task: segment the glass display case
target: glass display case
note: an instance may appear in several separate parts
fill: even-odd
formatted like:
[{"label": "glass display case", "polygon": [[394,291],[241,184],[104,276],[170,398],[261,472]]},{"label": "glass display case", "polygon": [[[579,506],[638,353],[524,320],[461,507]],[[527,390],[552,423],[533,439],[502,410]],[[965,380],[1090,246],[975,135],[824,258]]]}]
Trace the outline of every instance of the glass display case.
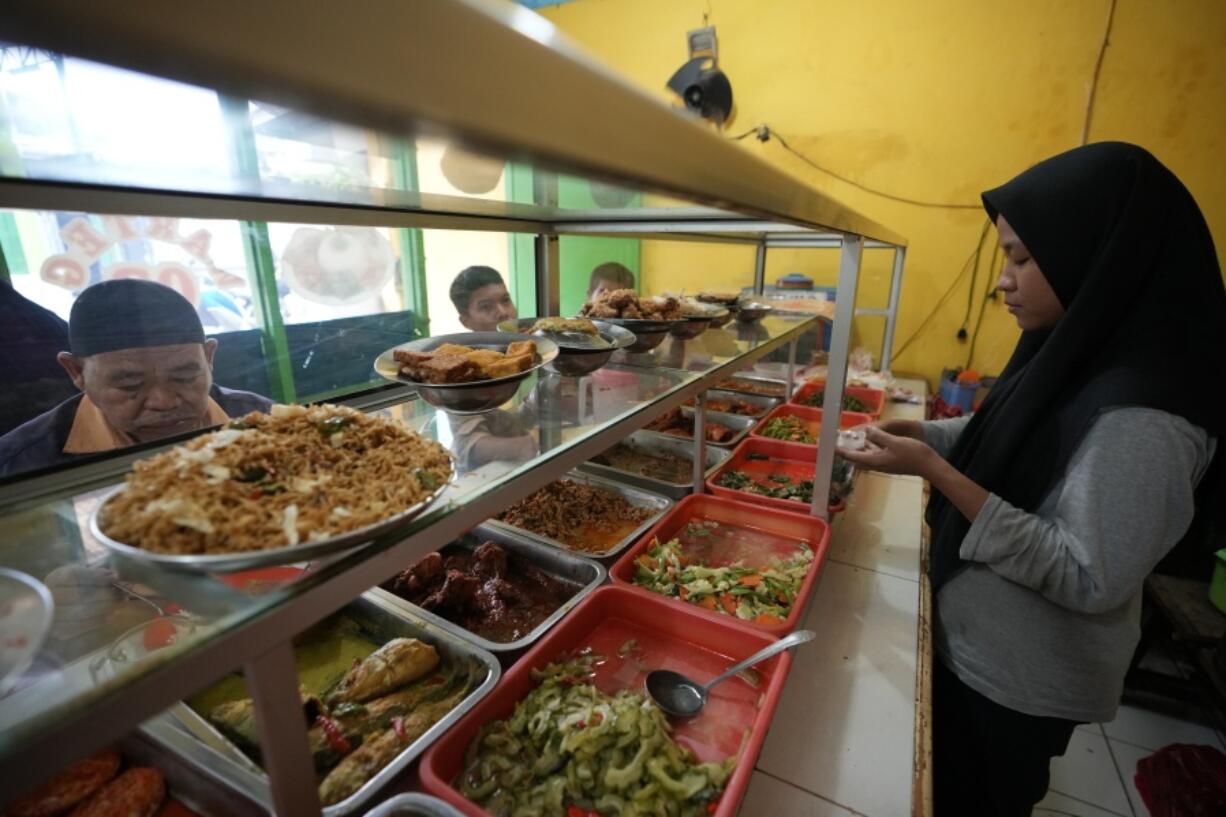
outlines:
[{"label": "glass display case", "polygon": [[[406,340],[452,331],[448,284],[458,269],[475,264],[500,270],[520,316],[560,315],[559,237],[579,236],[743,243],[757,246],[757,269],[745,269],[746,284],[761,293],[765,254],[771,246],[825,247],[841,253],[824,408],[836,412],[843,387],[861,254],[866,246],[893,248],[897,258],[888,312],[895,313],[905,240],[751,156],[689,116],[662,105],[600,68],[536,15],[517,6],[461,0],[424,4],[374,0],[321,19],[288,0],[254,4],[226,0],[179,9],[171,16],[151,0],[83,6],[66,0],[17,1],[7,9],[0,50],[0,245],[5,293],[43,333],[6,356],[0,435],[19,430],[80,394],[57,365],[77,298],[102,281],[136,277],[167,285],[191,305],[209,339],[214,385],[282,402],[337,401],[387,417],[441,443],[456,459],[457,479],[428,511],[360,547],[313,563],[297,581],[256,586],[118,560],[100,547],[87,523],[100,498],[140,459],[194,435],[198,429],[127,440],[125,446],[0,471],[0,566],[40,580],[51,588],[55,613],[0,691],[0,803],[241,665],[251,686],[277,811],[297,815],[320,812],[315,790],[291,784],[312,774],[288,641],[368,590],[658,417],[775,351],[791,349],[819,324],[817,316],[774,314],[754,324],[731,323],[687,340],[670,337],[649,353],[627,354],[580,378],[539,370],[502,407],[471,418],[449,414],[373,373],[375,355]],[[825,516],[837,427],[823,428],[815,466],[813,514]],[[174,620],[173,631],[152,648],[116,649],[154,620]],[[510,440],[491,460],[472,441],[482,437]],[[704,462],[700,419],[694,460]]]}]

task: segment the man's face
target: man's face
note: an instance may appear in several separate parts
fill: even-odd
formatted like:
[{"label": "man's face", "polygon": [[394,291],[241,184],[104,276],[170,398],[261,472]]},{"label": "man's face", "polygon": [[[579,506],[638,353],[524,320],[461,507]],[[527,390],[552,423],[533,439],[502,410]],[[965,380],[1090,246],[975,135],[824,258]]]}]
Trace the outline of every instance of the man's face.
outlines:
[{"label": "man's face", "polygon": [[211,386],[211,367],[217,341],[211,339],[202,344],[189,344],[122,350],[102,353],[82,358],[61,352],[59,359],[78,389],[85,393],[113,426],[129,435],[139,443],[205,427],[208,393]]},{"label": "man's face", "polygon": [[472,295],[467,312],[460,315],[460,322],[471,331],[495,331],[499,322],[517,318],[517,310],[505,285],[501,283],[492,283],[479,288]]}]

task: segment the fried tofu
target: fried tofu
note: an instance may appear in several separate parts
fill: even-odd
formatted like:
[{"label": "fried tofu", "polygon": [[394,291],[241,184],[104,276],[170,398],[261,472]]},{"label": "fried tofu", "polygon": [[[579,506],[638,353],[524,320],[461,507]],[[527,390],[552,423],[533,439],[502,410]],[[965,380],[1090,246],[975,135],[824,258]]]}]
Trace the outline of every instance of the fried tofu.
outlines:
[{"label": "fried tofu", "polygon": [[519,341],[509,345],[506,353],[491,349],[473,348],[451,343],[446,343],[427,353],[397,350],[393,356],[401,365],[400,374],[409,379],[428,384],[453,384],[500,378],[526,371],[535,362],[536,346],[532,341]]}]

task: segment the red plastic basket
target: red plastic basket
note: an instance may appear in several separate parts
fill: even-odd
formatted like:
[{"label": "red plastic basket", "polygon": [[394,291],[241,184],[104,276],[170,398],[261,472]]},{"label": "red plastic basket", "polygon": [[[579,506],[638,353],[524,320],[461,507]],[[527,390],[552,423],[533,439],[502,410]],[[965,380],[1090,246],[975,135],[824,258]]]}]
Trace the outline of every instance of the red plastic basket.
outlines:
[{"label": "red plastic basket", "polygon": [[[694,610],[709,618],[755,629],[777,636],[785,635],[794,629],[813,591],[829,545],[830,531],[826,521],[812,516],[704,494],[688,496],[671,510],[609,569],[609,574],[614,584]],[[738,526],[776,535],[807,544],[813,553],[813,562],[787,617],[780,624],[760,624],[716,611],[708,610],[675,598],[662,596],[634,583],[635,560],[657,540],[667,541],[677,536],[686,525],[695,520],[709,520]]]},{"label": "red plastic basket", "polygon": [[[738,445],[731,456],[705,482],[711,494],[731,499],[792,511],[808,512],[811,504],[795,500],[775,498],[721,486],[715,483],[725,472],[736,469],[764,476],[771,473],[782,473],[794,479],[813,480],[816,464],[816,446],[782,441],[769,438],[751,436]],[[828,507],[830,513],[838,513],[845,509],[847,503],[844,499]]]},{"label": "red plastic basket", "polygon": [[[703,684],[711,679],[724,667],[774,642],[776,638],[749,628],[729,626],[659,598],[646,597],[625,587],[605,587],[592,594],[516,663],[503,677],[497,687],[449,730],[424,754],[419,771],[424,789],[472,817],[486,817],[489,813],[462,796],[452,783],[462,771],[466,749],[483,724],[507,717],[535,685],[529,674],[570,651],[591,646],[609,659],[601,668],[596,683],[603,688],[643,688],[643,673],[633,666],[642,658],[617,659],[617,647],[627,635],[649,639],[655,656],[646,661],[681,671]],[[712,690],[707,706],[699,716],[675,724],[675,738],[694,749],[700,761],[714,759],[725,745],[738,744],[722,756],[736,755],[739,760],[714,813],[719,817],[735,816],[746,790],[792,661],[786,651],[755,666],[761,680],[756,690],[737,677]],[[752,711],[752,718],[739,733],[736,719],[747,719]]]},{"label": "red plastic basket", "polygon": [[[886,394],[884,390],[866,387],[845,386],[844,391],[845,396],[856,398],[866,404],[867,409],[866,413],[874,419],[879,419],[883,413],[886,400]],[[787,402],[796,405],[807,406],[806,399],[816,392],[825,390],[825,380],[808,381],[796,391]]]},{"label": "red plastic basket", "polygon": [[[801,419],[815,437],[819,436],[824,413],[822,409],[784,403],[776,407],[762,418],[751,430],[750,435],[759,438],[771,440],[776,439],[762,435],[761,431],[769,421],[777,417],[794,416]],[[842,412],[840,416],[840,428],[844,429],[851,428],[869,423],[873,419],[867,414],[852,412]],[[790,443],[812,447],[816,444],[800,443]]]}]

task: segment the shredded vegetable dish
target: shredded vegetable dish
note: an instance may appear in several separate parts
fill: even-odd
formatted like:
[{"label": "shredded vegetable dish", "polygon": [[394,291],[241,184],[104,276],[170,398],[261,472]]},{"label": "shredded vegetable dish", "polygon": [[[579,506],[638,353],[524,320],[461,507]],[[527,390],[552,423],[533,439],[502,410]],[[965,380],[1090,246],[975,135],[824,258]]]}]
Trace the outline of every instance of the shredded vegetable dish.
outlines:
[{"label": "shredded vegetable dish", "polygon": [[672,738],[671,729],[662,711],[639,691],[621,690],[610,696],[590,682],[601,656],[588,653],[532,671],[538,684],[516,707],[510,718],[485,725],[470,745],[458,785],[462,794],[497,817],[594,815],[598,817],[705,817],[716,803],[734,767],[734,757],[719,763],[697,764],[691,753]]},{"label": "shredded vegetable dish", "polygon": [[812,444],[818,441],[804,421],[794,415],[782,415],[773,418],[766,423],[760,432],[762,436],[793,442]]},{"label": "shredded vegetable dish", "polygon": [[424,500],[449,480],[453,469],[446,449],[398,424],[342,406],[322,405],[313,407],[275,405],[270,416],[256,411],[160,455],[136,463],[125,488],[102,508],[99,519],[102,532],[116,541],[155,552],[174,554],[217,554],[271,549],[324,539],[375,524]]},{"label": "shredded vegetable dish", "polygon": [[654,592],[759,624],[779,624],[787,617],[812,563],[813,553],[805,543],[798,542],[796,555],[788,559],[773,559],[769,567],[762,569],[749,567],[740,562],[732,565],[712,567],[690,558],[680,540],[674,539],[664,543],[655,541],[647,551],[636,559],[635,583]]}]

